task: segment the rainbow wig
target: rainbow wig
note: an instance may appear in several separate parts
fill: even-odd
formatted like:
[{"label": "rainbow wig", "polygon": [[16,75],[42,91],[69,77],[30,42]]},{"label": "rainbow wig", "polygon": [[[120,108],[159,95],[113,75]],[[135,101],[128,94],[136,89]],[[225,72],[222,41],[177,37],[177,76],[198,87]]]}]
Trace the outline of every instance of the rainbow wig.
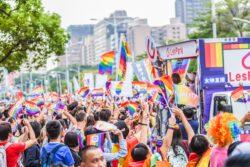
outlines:
[{"label": "rainbow wig", "polygon": [[227,145],[232,143],[233,141],[239,137],[240,131],[240,123],[236,117],[233,114],[229,113],[221,113],[219,114],[210,120],[206,126],[207,133],[214,143],[215,145],[216,143],[219,147],[223,147]]}]

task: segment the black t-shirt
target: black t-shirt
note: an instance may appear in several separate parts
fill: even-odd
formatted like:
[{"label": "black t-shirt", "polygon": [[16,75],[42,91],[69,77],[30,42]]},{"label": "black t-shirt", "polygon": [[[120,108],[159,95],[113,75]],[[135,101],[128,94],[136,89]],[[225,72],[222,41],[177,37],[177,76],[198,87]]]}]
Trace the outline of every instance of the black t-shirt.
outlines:
[{"label": "black t-shirt", "polygon": [[[198,132],[199,124],[197,120],[188,120],[188,121],[192,128],[195,134],[199,133]],[[188,137],[184,126],[181,122],[179,125],[182,135],[183,139],[184,140],[188,140]]]},{"label": "black t-shirt", "polygon": [[78,153],[71,149],[70,149],[72,156],[75,162],[74,166],[80,166],[81,162],[81,158],[78,154]]}]

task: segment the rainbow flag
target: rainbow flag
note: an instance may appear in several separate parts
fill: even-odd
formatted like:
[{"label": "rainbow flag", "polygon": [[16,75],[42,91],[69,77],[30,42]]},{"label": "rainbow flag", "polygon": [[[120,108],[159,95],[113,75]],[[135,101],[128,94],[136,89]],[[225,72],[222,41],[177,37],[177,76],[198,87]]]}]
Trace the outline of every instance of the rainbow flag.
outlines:
[{"label": "rainbow flag", "polygon": [[231,94],[231,99],[232,97],[233,101],[237,101],[242,98],[244,98],[244,90],[243,86],[239,86],[238,88],[234,90]]},{"label": "rainbow flag", "polygon": [[223,56],[222,43],[205,43],[205,64],[206,68],[214,68],[214,67],[218,68],[223,67]]},{"label": "rainbow flag", "polygon": [[116,85],[115,90],[116,94],[119,95],[121,94],[122,90],[123,82],[120,82]]},{"label": "rainbow flag", "polygon": [[44,90],[42,86],[37,86],[37,87],[33,89],[31,94],[34,95],[40,95],[44,93]]},{"label": "rainbow flag", "polygon": [[14,118],[18,118],[17,117],[23,110],[23,108],[22,101],[17,101],[15,105],[13,105],[9,111],[9,116]]},{"label": "rainbow flag", "polygon": [[171,77],[167,75],[165,75],[160,78],[154,81],[154,84],[158,86],[159,86],[162,91],[162,92],[165,97],[166,100],[170,95],[174,94],[173,93],[173,85]]},{"label": "rainbow flag", "polygon": [[115,60],[115,53],[114,51],[110,51],[110,52],[105,53],[101,56],[101,60],[98,67],[99,67],[99,74],[112,74],[112,68],[114,64]]},{"label": "rainbow flag", "polygon": [[34,102],[30,101],[25,101],[25,105],[26,113],[29,115],[36,115],[34,114],[40,113],[40,109]]},{"label": "rainbow flag", "polygon": [[76,93],[79,95],[83,98],[85,98],[90,92],[89,88],[87,87],[83,87]]},{"label": "rainbow flag", "polygon": [[174,89],[175,91],[175,100],[176,104],[181,104],[193,107],[197,107],[199,103],[199,99],[198,95],[197,95],[188,87],[184,85],[175,85]]},{"label": "rainbow flag", "polygon": [[93,89],[92,94],[91,92],[92,96],[96,97],[97,96],[103,96],[104,94],[104,89],[102,88],[98,88],[100,89]]},{"label": "rainbow flag", "polygon": [[166,104],[166,101],[164,99],[162,94],[157,92],[156,91],[153,95],[148,97],[148,101],[151,103],[153,103],[158,102],[164,105]]},{"label": "rainbow flag", "polygon": [[43,97],[42,96],[38,96],[34,98],[30,100],[30,101],[34,102],[37,106],[41,106],[45,104],[45,101]]},{"label": "rainbow flag", "polygon": [[102,147],[104,143],[105,139],[105,133],[94,133],[96,134],[91,134],[86,136],[86,144],[87,146],[91,146]]},{"label": "rainbow flag", "polygon": [[125,79],[127,64],[128,61],[131,61],[132,57],[131,52],[129,49],[128,44],[125,39],[125,36],[121,43],[120,56],[120,58],[118,70],[118,80],[123,80]]},{"label": "rainbow flag", "polygon": [[130,102],[127,104],[127,108],[129,115],[133,117],[137,110],[139,106],[136,102]]},{"label": "rainbow flag", "polygon": [[147,91],[147,83],[146,82],[138,81],[133,81],[132,84],[133,88],[135,89],[140,93],[145,94]]}]

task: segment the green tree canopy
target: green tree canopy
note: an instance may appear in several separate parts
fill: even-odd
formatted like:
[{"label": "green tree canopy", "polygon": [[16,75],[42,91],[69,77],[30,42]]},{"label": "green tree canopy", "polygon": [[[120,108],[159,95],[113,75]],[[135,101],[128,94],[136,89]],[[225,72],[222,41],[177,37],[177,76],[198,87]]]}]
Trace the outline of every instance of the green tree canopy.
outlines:
[{"label": "green tree canopy", "polygon": [[[250,20],[250,5],[249,0],[222,0],[216,4],[216,15],[217,33],[218,37],[229,37],[244,36],[244,32],[249,32],[250,30],[250,26],[245,23],[240,22],[236,21],[233,20],[234,17],[243,19]],[[190,28],[192,32],[189,34],[189,38],[193,39],[202,38],[211,38],[213,37],[212,26],[212,19],[211,12],[207,12],[203,13],[197,18],[195,20],[189,27]]]},{"label": "green tree canopy", "polygon": [[45,12],[42,5],[41,0],[1,0],[0,3],[0,66],[6,67],[10,71],[19,69],[22,64],[26,62],[30,59],[29,64],[26,65],[30,68],[37,68],[42,66],[46,64],[46,60],[53,54],[56,55],[60,55],[64,54],[65,50],[65,45],[68,40],[68,35],[64,29],[60,27],[61,22],[59,14]]}]

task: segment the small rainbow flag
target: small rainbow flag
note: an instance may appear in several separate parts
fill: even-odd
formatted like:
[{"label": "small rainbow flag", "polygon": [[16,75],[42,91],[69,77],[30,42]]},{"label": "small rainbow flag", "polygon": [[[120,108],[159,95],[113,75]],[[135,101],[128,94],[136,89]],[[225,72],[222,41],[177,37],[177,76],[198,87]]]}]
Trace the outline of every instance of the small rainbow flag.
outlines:
[{"label": "small rainbow flag", "polygon": [[126,41],[125,37],[123,37],[121,44],[120,54],[120,58],[118,70],[118,80],[123,80],[125,79],[127,64],[128,61],[131,61],[132,55],[131,56],[131,51],[129,50],[128,43]]},{"label": "small rainbow flag", "polygon": [[30,101],[34,102],[37,106],[41,106],[45,104],[45,101],[43,97],[42,96],[38,96],[34,98],[30,100]]},{"label": "small rainbow flag", "polygon": [[31,94],[34,95],[40,95],[44,93],[44,90],[42,86],[37,86],[37,87],[33,89]]},{"label": "small rainbow flag", "polygon": [[94,133],[96,134],[87,135],[86,138],[86,144],[87,146],[91,146],[102,147],[104,143],[105,139],[105,133]]},{"label": "small rainbow flag", "polygon": [[91,91],[92,96],[96,97],[97,96],[103,96],[104,94],[104,89],[102,88],[98,88],[100,89],[93,89],[92,93]]},{"label": "small rainbow flag", "polygon": [[84,98],[88,95],[90,91],[88,87],[83,87],[76,93],[79,95],[83,98]]},{"label": "small rainbow flag", "polygon": [[166,104],[166,102],[162,96],[162,94],[157,92],[156,91],[153,95],[148,97],[148,101],[151,103],[159,102],[164,105]]},{"label": "small rainbow flag", "polygon": [[34,102],[30,101],[26,101],[25,103],[26,113],[29,115],[34,115],[38,113],[40,113],[40,109]]},{"label": "small rainbow flag", "polygon": [[139,105],[135,102],[129,102],[127,106],[128,111],[129,115],[133,117],[139,107]]},{"label": "small rainbow flag", "polygon": [[197,107],[199,103],[199,97],[188,87],[184,85],[177,85],[174,87],[175,93],[175,100],[176,104],[181,104],[193,107]]},{"label": "small rainbow flag", "polygon": [[163,95],[164,94],[166,100],[172,93],[173,95],[173,85],[171,77],[167,75],[165,75],[160,78],[154,81],[154,84],[158,86],[159,86],[162,91]]},{"label": "small rainbow flag", "polygon": [[238,99],[244,98],[244,90],[243,86],[239,86],[238,88],[234,90],[231,94],[231,98],[235,101],[240,100]]},{"label": "small rainbow flag", "polygon": [[212,68],[217,67],[215,68],[223,67],[223,58],[222,43],[205,43],[205,64],[206,68]]},{"label": "small rainbow flag", "polygon": [[146,82],[138,81],[134,81],[132,82],[133,88],[134,88],[139,91],[139,93],[145,94],[147,91],[147,83]]},{"label": "small rainbow flag", "polygon": [[105,53],[101,56],[101,60],[99,66],[99,74],[112,74],[112,68],[114,64],[115,60],[115,53],[114,51],[110,51],[110,52]]},{"label": "small rainbow flag", "polygon": [[15,105],[13,105],[9,111],[9,116],[14,118],[18,118],[17,117],[23,110],[23,108],[22,101],[17,101]]},{"label": "small rainbow flag", "polygon": [[119,95],[121,94],[122,90],[123,82],[120,82],[116,85],[115,90],[116,94]]}]

